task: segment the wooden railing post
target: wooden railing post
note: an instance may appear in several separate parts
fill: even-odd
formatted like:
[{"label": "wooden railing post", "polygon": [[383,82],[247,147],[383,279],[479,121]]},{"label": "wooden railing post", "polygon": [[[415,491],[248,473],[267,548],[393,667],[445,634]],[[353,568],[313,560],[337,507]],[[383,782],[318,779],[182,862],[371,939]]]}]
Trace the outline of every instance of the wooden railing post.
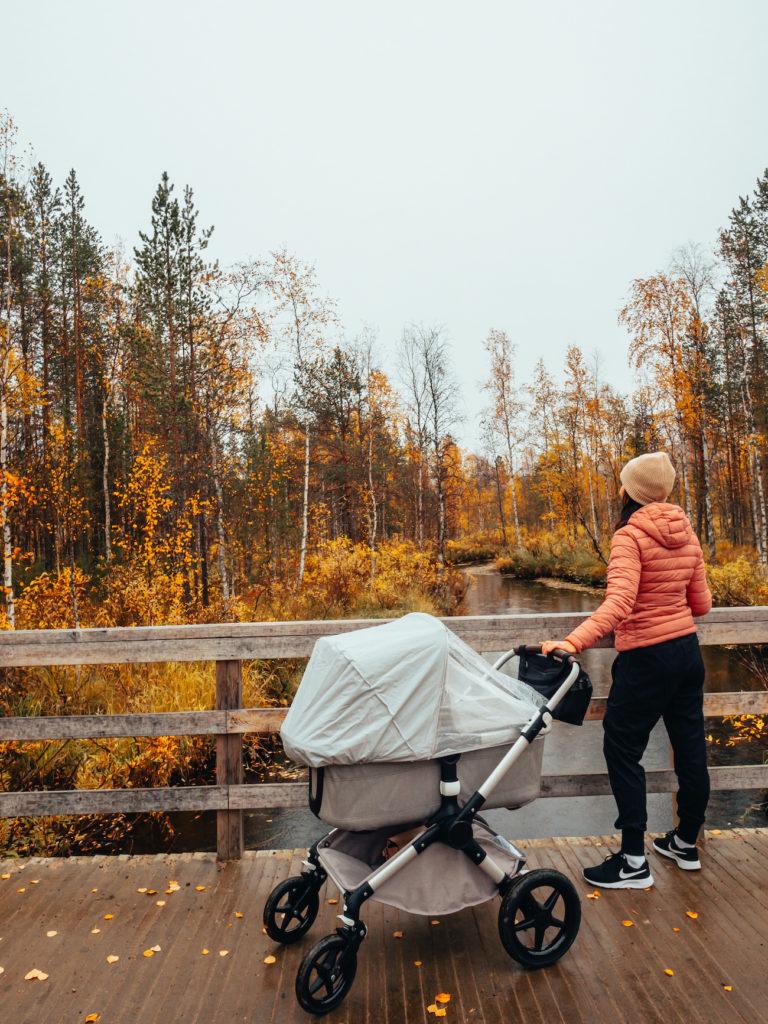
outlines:
[{"label": "wooden railing post", "polygon": [[[216,749],[216,779],[218,785],[229,786],[243,784],[242,751],[242,734],[217,734]],[[244,843],[242,810],[229,810],[217,811],[217,859],[223,861],[238,859],[242,856]],[[240,660],[221,660],[216,662],[216,709],[226,711],[242,708],[242,668]]]}]

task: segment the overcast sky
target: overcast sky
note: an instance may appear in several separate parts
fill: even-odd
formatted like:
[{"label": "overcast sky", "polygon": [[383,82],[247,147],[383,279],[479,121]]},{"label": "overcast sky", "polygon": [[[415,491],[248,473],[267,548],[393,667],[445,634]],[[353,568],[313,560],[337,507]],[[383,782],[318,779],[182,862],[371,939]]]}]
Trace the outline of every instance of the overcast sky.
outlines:
[{"label": "overcast sky", "polygon": [[626,338],[615,317],[632,279],[664,267],[676,246],[696,240],[711,248],[730,208],[768,164],[768,4],[763,0],[626,0],[433,2],[174,0],[8,0],[3,4],[0,100],[59,181],[74,165],[86,195],[87,214],[108,243],[122,237],[130,247],[148,221],[150,200],[161,171],[194,187],[203,222],[215,224],[213,251],[223,264],[285,246],[316,266],[322,285],[336,299],[349,336],[368,323],[379,329],[384,364],[406,321],[445,324],[467,405],[463,439],[475,443],[485,361],[482,342],[490,326],[506,329],[517,343],[522,381],[540,354],[556,371],[570,342],[602,353],[605,377],[627,389]]}]

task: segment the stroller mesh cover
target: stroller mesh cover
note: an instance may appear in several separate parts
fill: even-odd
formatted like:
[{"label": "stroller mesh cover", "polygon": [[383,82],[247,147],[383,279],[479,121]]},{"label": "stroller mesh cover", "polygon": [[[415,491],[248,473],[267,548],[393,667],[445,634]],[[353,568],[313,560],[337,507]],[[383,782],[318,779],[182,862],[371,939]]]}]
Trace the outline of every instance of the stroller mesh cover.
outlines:
[{"label": "stroller mesh cover", "polygon": [[[520,680],[498,671],[434,617],[416,612],[393,622],[318,641],[281,732],[288,756],[310,767],[310,808],[319,818],[335,827],[357,832],[388,826],[400,826],[426,819],[439,805],[440,757],[461,753],[458,768],[462,800],[466,800],[494,769],[544,699]],[[490,796],[486,808],[517,808],[539,797],[543,741],[533,742]]]},{"label": "stroller mesh cover", "polygon": [[423,761],[513,742],[544,699],[526,684],[496,670],[436,618],[422,613],[412,613],[389,623],[318,640],[281,731],[284,748],[291,759],[311,767]]}]

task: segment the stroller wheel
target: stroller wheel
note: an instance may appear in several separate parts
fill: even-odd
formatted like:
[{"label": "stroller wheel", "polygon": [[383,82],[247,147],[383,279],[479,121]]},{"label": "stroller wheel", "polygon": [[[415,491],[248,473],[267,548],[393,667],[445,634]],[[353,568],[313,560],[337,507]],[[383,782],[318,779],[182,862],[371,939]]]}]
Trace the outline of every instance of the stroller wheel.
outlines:
[{"label": "stroller wheel", "polygon": [[355,947],[338,934],[331,934],[320,940],[305,956],[298,970],[295,987],[298,1003],[307,1012],[322,1016],[340,1004],[353,984],[357,966],[357,956]]},{"label": "stroller wheel", "polygon": [[581,918],[581,908],[579,896],[573,884],[566,876],[555,870],[539,869],[522,874],[513,884],[503,898],[499,912],[499,932],[502,943],[508,954],[524,967],[533,968],[551,965],[561,958],[570,947],[578,934]]},{"label": "stroller wheel", "polygon": [[286,945],[297,941],[307,932],[316,919],[319,908],[318,890],[313,880],[303,875],[289,877],[273,889],[264,906],[263,921],[267,933],[273,941]]}]

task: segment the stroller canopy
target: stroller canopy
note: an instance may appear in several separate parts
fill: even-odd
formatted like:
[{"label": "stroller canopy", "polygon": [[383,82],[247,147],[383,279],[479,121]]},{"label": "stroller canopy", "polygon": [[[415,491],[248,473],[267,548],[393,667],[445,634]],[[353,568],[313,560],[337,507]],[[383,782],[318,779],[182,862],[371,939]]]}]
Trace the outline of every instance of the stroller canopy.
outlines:
[{"label": "stroller canopy", "polygon": [[422,613],[413,613],[386,624],[318,640],[281,731],[286,753],[295,761],[315,767],[333,764],[426,760],[513,741],[544,699],[527,685],[496,670],[436,618]]}]

